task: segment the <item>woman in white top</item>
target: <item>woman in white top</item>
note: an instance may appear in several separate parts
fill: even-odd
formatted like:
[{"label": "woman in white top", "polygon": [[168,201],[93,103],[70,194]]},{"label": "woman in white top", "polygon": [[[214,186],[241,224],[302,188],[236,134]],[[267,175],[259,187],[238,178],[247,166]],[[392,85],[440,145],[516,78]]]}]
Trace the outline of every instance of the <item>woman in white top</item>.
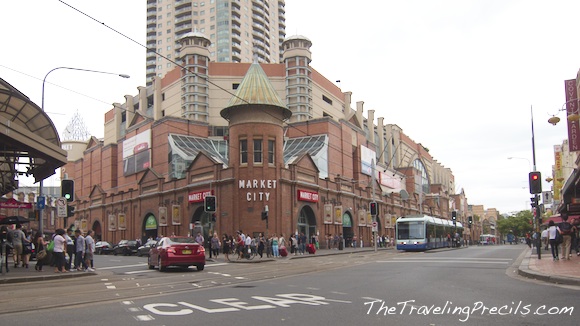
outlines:
[{"label": "woman in white top", "polygon": [[559,259],[558,251],[557,234],[559,233],[559,229],[558,228],[555,224],[553,220],[550,220],[548,230],[548,237],[551,247],[552,254],[553,256],[553,260],[556,261]]}]

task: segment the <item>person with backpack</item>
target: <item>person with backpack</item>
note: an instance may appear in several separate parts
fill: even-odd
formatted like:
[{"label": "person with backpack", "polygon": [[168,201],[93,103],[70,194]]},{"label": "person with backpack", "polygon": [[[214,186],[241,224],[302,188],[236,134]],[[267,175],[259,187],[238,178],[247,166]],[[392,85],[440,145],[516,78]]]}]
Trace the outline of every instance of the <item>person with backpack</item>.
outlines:
[{"label": "person with backpack", "polygon": [[563,238],[562,249],[562,260],[570,260],[571,254],[570,255],[571,247],[571,238],[573,231],[573,226],[567,221],[568,217],[569,216],[563,215],[562,216],[562,221],[563,222],[559,223],[558,227]]}]

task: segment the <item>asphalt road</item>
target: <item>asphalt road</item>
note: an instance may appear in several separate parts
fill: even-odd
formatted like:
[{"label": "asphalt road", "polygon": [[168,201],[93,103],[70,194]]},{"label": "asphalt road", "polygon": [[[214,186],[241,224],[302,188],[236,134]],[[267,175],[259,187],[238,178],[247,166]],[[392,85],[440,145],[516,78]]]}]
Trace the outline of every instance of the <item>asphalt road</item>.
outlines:
[{"label": "asphalt road", "polygon": [[372,252],[246,264],[209,263],[204,271],[175,269],[165,273],[147,269],[146,258],[114,256],[96,256],[96,263],[100,275],[73,279],[0,286],[1,299],[0,318],[2,324],[49,325],[188,325],[195,324],[276,325],[284,323],[288,325],[485,325],[497,324],[514,325],[577,325],[580,312],[577,299],[579,288],[542,283],[518,277],[514,271],[522,252],[522,246],[488,246],[422,253]]}]

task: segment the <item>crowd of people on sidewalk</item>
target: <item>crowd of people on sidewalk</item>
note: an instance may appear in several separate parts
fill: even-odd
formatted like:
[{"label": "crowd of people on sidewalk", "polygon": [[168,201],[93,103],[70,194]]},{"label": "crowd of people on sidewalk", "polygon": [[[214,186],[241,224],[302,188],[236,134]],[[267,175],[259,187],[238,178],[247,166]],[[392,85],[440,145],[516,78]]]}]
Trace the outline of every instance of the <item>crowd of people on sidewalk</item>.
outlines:
[{"label": "crowd of people on sidewalk", "polygon": [[53,267],[55,273],[65,273],[75,271],[94,271],[93,255],[95,250],[95,242],[92,235],[94,231],[90,230],[83,236],[81,230],[77,229],[73,233],[73,229],[58,229],[50,236],[50,240],[46,239],[45,235],[39,232],[34,233],[30,230],[23,230],[22,225],[16,224],[13,230],[4,225],[0,229],[0,252],[4,259],[2,266],[6,272],[10,271],[9,255],[12,254],[14,268],[23,268],[28,269],[30,260],[36,259],[35,271],[42,272],[44,266],[49,266]]},{"label": "crowd of people on sidewalk", "polygon": [[574,219],[569,223],[567,216],[562,216],[562,222],[557,224],[552,220],[549,223],[547,228],[542,231],[541,238],[544,250],[548,251],[548,245],[550,246],[553,259],[553,261],[566,260],[571,260],[574,250],[576,255],[580,257],[580,239],[579,235],[580,225],[580,219]]},{"label": "crowd of people on sidewalk", "polygon": [[[244,234],[241,230],[237,230],[235,234],[231,235],[225,233],[220,237],[216,232],[207,239],[199,232],[195,236],[195,242],[203,245],[209,254],[209,258],[218,258],[221,253],[226,261],[230,261],[235,258],[237,260],[256,257],[263,258],[278,258],[293,255],[297,256],[315,252],[321,248],[331,250],[331,249],[342,250],[346,247],[356,248],[374,244],[373,239],[368,243],[364,244],[362,240],[357,239],[356,235],[346,238],[341,234],[327,234],[321,239],[318,235],[314,235],[308,238],[303,232],[292,234],[288,237],[284,234],[271,234],[266,236],[262,233],[258,233],[253,236]],[[377,246],[383,248],[387,248],[392,246],[392,240],[387,236],[383,235],[376,238]]]}]

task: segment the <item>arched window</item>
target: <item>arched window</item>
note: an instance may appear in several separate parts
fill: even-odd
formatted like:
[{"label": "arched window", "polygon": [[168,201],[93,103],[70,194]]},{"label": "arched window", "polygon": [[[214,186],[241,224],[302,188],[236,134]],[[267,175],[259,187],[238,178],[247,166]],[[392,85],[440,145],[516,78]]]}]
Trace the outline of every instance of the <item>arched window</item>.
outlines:
[{"label": "arched window", "polygon": [[418,186],[422,189],[422,193],[426,194],[430,192],[430,188],[429,181],[427,173],[427,171],[421,160],[417,159],[413,162],[413,167],[420,172],[420,178]]}]

